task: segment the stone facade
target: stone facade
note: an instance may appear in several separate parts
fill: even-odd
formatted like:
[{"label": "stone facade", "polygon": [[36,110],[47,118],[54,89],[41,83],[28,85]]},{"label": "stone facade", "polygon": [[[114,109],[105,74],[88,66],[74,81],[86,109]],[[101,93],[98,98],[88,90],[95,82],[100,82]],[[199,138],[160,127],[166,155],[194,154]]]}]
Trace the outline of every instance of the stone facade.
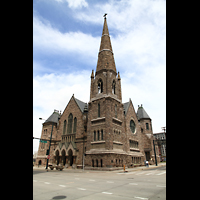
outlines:
[{"label": "stone facade", "polygon": [[[85,103],[77,99],[73,95],[62,114],[54,112],[43,125],[41,137],[44,139],[50,136],[51,129],[53,124],[52,144],[50,152],[50,163],[60,164],[81,168],[84,162],[85,169],[101,169],[108,170],[112,168],[127,166],[132,167],[137,164],[144,164],[144,160],[149,160],[152,164],[154,161],[154,157],[152,125],[151,119],[146,112],[141,104],[138,108],[137,114],[130,98],[128,103],[122,103],[121,78],[119,72],[117,74],[106,18],[104,18],[104,23],[97,63],[96,72],[92,71],[91,75],[90,98],[89,102]],[[40,143],[38,154],[37,162],[45,165],[47,158],[46,154],[49,144]]]}]

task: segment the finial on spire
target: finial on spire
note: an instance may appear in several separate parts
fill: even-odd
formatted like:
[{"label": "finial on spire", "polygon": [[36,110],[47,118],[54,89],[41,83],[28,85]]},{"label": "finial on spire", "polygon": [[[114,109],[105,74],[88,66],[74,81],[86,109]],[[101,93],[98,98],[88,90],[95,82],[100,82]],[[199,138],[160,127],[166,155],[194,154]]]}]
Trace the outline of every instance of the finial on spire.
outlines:
[{"label": "finial on spire", "polygon": [[106,19],[106,17],[107,13],[105,13],[103,17]]}]

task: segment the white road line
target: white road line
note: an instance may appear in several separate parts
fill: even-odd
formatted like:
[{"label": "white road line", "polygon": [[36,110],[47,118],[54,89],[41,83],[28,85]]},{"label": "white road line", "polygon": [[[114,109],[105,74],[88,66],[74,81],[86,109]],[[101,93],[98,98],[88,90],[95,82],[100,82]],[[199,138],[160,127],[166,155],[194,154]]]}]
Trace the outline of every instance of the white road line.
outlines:
[{"label": "white road line", "polygon": [[76,189],[83,190],[87,190],[83,188],[78,188]]},{"label": "white road line", "polygon": [[156,185],[156,187],[165,187],[167,186]]},{"label": "white road line", "polygon": [[151,173],[145,174],[146,175],[150,175],[154,173],[152,171]]},{"label": "white road line", "polygon": [[80,180],[80,178],[75,178],[76,180]]},{"label": "white road line", "polygon": [[43,182],[46,184],[51,184],[48,182]]},{"label": "white road line", "polygon": [[61,187],[67,187],[64,185],[58,185]]},{"label": "white road line", "polygon": [[140,197],[133,197],[139,199],[148,200],[148,198]]},{"label": "white road line", "polygon": [[102,193],[107,194],[114,194],[112,193],[106,192],[102,192]]},{"label": "white road line", "polygon": [[90,179],[89,181],[96,181],[91,179]]},{"label": "white road line", "polygon": [[133,174],[137,172],[131,172],[127,174]]},{"label": "white road line", "polygon": [[137,175],[143,174],[145,172],[140,173],[136,174]]},{"label": "white road line", "polygon": [[136,183],[128,183],[131,185],[139,185]]},{"label": "white road line", "polygon": [[110,181],[107,181],[107,183],[113,183],[115,182]]},{"label": "white road line", "polygon": [[33,180],[33,182],[37,182],[37,180]]},{"label": "white road line", "polygon": [[161,175],[166,173],[166,171],[158,174],[155,175]]}]

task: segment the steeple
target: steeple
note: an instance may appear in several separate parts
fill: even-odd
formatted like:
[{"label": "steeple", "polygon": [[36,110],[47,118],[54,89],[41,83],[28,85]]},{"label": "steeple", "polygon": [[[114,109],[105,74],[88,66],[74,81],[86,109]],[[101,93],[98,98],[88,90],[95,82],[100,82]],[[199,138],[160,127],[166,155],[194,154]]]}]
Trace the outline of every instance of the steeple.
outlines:
[{"label": "steeple", "polygon": [[113,53],[112,47],[110,39],[108,27],[107,25],[106,14],[104,16],[104,22],[102,34],[100,46],[98,57],[98,60],[96,70],[96,75],[101,71],[108,70],[113,71],[115,75],[117,75],[115,63]]}]

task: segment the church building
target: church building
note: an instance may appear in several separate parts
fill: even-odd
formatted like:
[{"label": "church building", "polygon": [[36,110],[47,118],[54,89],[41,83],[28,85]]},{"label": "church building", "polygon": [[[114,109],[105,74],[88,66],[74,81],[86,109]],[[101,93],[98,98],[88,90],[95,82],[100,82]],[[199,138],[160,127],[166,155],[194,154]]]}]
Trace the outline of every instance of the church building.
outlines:
[{"label": "church building", "polygon": [[[49,163],[54,164],[61,164],[75,168],[82,168],[84,164],[85,169],[102,169],[107,170],[115,168],[123,167],[124,163],[128,167],[132,167],[137,165],[144,164],[144,160],[149,160],[153,165],[155,161],[153,142],[152,121],[142,105],[137,107],[137,113],[130,98],[127,103],[122,103],[121,79],[119,71],[117,73],[107,22],[106,16],[104,16],[104,22],[97,64],[96,71],[92,70],[91,76],[90,95],[90,101],[87,103],[75,98],[74,93],[62,114],[55,110],[52,114],[43,124],[41,139],[49,139],[52,130],[52,138]],[[38,151],[38,155],[36,160],[36,164],[46,165],[47,159],[46,153],[49,146],[49,142],[45,143],[40,143]],[[157,155],[157,160],[159,163],[159,158]]]}]

